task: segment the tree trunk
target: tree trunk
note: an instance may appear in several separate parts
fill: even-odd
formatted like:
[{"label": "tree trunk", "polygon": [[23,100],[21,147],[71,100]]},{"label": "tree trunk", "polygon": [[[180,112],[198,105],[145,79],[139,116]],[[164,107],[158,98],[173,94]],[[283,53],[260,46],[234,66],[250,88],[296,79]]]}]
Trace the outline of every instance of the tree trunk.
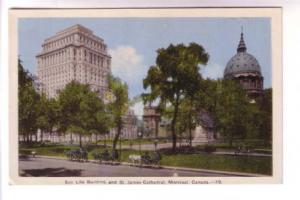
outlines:
[{"label": "tree trunk", "polygon": [[229,138],[229,146],[232,147],[233,143],[233,137],[232,133],[230,133]]},{"label": "tree trunk", "polygon": [[70,135],[70,143],[73,144],[73,136],[71,132]]},{"label": "tree trunk", "polygon": [[177,94],[174,107],[174,112],[172,121],[171,125],[172,137],[172,151],[175,152],[176,150],[177,137],[175,128],[177,120],[178,110],[179,104],[178,106],[179,102],[178,104],[179,99],[179,95]]},{"label": "tree trunk", "polygon": [[79,143],[81,149],[82,147],[82,136],[83,135],[79,134]]},{"label": "tree trunk", "polygon": [[192,146],[192,124],[191,119],[192,121],[191,112],[190,110],[189,119],[189,144],[191,148]]},{"label": "tree trunk", "polygon": [[190,100],[190,104],[189,115],[189,144],[191,148],[192,146],[192,114],[194,102],[194,96],[192,96]]},{"label": "tree trunk", "polygon": [[95,138],[96,136],[95,140],[96,138],[96,146],[98,146],[98,134],[96,132]]},{"label": "tree trunk", "polygon": [[43,142],[43,130],[41,130],[41,136],[40,141]]},{"label": "tree trunk", "polygon": [[192,129],[190,125],[189,130],[189,144],[191,148],[192,146]]},{"label": "tree trunk", "polygon": [[158,137],[158,133],[159,127],[158,128],[159,123],[159,119],[155,119],[155,139],[159,138]]},{"label": "tree trunk", "polygon": [[120,119],[119,121],[117,129],[117,132],[114,138],[113,143],[113,151],[117,150],[116,149],[117,144],[119,137],[121,133],[122,123]]}]

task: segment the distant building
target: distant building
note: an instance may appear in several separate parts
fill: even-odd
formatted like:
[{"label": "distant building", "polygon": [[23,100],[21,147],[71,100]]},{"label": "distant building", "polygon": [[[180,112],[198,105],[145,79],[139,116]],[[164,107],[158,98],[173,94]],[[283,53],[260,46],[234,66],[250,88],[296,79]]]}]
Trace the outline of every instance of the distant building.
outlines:
[{"label": "distant building", "polygon": [[[63,90],[67,84],[74,80],[82,84],[88,84],[91,90],[98,93],[102,100],[106,103],[113,101],[114,97],[108,87],[108,76],[111,72],[111,58],[107,50],[107,45],[105,44],[103,39],[93,34],[91,30],[81,25],[78,24],[57,32],[54,36],[45,39],[42,45],[42,51],[36,56],[37,62],[37,77],[35,86],[38,92],[45,93],[48,98],[57,97],[60,90]],[[124,117],[124,124],[122,130],[122,138],[137,138],[137,128],[133,111],[128,110]],[[45,133],[43,135],[43,140],[48,140],[54,142],[66,142],[79,143],[79,137],[75,134],[68,134],[64,136],[59,136],[54,130],[53,134]],[[96,135],[92,135],[91,137],[85,136],[81,137],[83,141],[96,141]],[[107,135],[113,137],[115,133],[115,129],[111,129]],[[99,136],[97,139],[104,139],[104,136]],[[38,138],[41,139],[41,135],[38,131]]]},{"label": "distant building", "polygon": [[[138,133],[137,118],[134,114],[133,110],[131,110],[129,109],[125,115],[124,114],[122,118],[123,120],[123,125],[121,131],[121,138],[124,139],[134,139],[138,137]],[[111,130],[109,134],[109,138],[112,139],[115,137],[117,129],[115,128]]]},{"label": "distant building", "polygon": [[236,55],[233,56],[228,62],[224,71],[224,78],[226,79],[230,79],[238,81],[245,90],[246,90],[249,97],[255,97],[259,96],[263,94],[263,76],[262,76],[260,67],[259,63],[255,57],[247,52],[246,44],[245,44],[243,36],[243,33],[241,33],[240,41],[238,46]]},{"label": "distant building", "polygon": [[149,105],[150,106],[144,106],[143,124],[143,128],[145,133],[145,136],[156,138],[159,136],[159,125],[161,118],[160,112],[158,107]]},{"label": "distant building", "polygon": [[59,91],[63,89],[65,85],[69,83],[73,80],[77,81],[77,82],[90,85],[92,91],[99,92],[100,97],[103,97],[108,88],[107,76],[111,71],[111,58],[107,52],[107,46],[102,38],[94,35],[92,31],[80,25],[75,25],[58,32],[53,36],[45,40],[41,47],[43,47],[42,52],[36,56],[38,66],[37,68],[38,80],[40,84],[40,91],[44,92],[49,97],[56,97]]}]

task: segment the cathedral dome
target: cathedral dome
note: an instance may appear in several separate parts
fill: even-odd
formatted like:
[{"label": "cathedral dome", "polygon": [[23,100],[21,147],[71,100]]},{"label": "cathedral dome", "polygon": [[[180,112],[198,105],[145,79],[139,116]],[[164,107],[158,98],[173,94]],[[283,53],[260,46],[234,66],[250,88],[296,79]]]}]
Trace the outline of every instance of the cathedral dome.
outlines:
[{"label": "cathedral dome", "polygon": [[246,90],[249,97],[256,97],[262,95],[263,91],[263,77],[261,73],[261,69],[259,64],[256,58],[252,55],[247,52],[247,50],[243,37],[243,33],[241,33],[241,36],[239,44],[237,49],[237,53],[229,60],[224,71],[224,78],[227,79],[235,80],[237,82]]},{"label": "cathedral dome", "polygon": [[224,77],[226,78],[230,77],[234,77],[247,73],[251,73],[259,75],[261,75],[261,71],[260,66],[256,58],[252,55],[248,53],[247,52],[246,46],[244,42],[243,36],[242,32],[239,45],[237,49],[237,54],[234,55],[228,62],[224,71]]}]

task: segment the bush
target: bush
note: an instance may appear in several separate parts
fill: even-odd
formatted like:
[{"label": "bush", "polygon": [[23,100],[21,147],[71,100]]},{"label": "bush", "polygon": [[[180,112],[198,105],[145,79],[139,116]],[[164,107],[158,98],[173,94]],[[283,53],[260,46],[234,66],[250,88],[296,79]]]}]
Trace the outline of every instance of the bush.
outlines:
[{"label": "bush", "polygon": [[205,145],[203,150],[205,151],[203,152],[210,153],[215,152],[216,151],[216,147],[214,146],[209,145]]},{"label": "bush", "polygon": [[19,152],[20,155],[31,155],[31,150],[27,149],[21,149]]}]

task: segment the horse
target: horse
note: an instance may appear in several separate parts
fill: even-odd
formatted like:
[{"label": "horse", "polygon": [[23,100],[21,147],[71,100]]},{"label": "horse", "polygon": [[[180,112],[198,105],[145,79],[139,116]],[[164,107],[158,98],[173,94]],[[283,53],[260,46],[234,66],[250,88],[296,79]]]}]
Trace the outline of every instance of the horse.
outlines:
[{"label": "horse", "polygon": [[142,159],[141,155],[138,155],[132,154],[130,155],[129,156],[129,160],[130,160],[132,164],[137,164],[135,163],[141,164]]}]

